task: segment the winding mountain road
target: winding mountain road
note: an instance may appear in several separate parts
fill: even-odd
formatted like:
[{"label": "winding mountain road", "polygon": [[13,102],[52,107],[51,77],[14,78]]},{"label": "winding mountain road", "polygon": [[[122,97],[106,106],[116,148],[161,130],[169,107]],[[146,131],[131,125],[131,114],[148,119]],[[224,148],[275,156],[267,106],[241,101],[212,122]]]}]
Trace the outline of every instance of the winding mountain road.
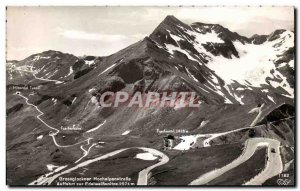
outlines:
[{"label": "winding mountain road", "polygon": [[64,82],[63,81],[55,80],[48,79],[42,78],[37,77],[36,75],[38,72],[34,73],[33,74],[33,75],[35,78],[36,79],[44,81],[55,82],[56,84],[60,84]]},{"label": "winding mountain road", "polygon": [[[282,172],[283,168],[280,153],[279,146],[280,148],[280,142],[276,140],[265,138],[252,138],[247,140],[245,144],[245,148],[241,156],[236,159],[222,168],[211,171],[202,175],[195,180],[190,183],[190,185],[201,185],[206,184],[230,170],[238,166],[248,160],[255,152],[257,148],[264,147],[268,147],[268,159],[264,170],[260,173],[244,184],[247,185],[259,185],[263,183],[270,178]],[[61,145],[57,143],[55,137],[59,132],[59,130],[46,123],[41,117],[44,114],[36,105],[29,103],[28,98],[23,95],[19,91],[14,94],[26,99],[26,104],[35,108],[40,114],[36,116],[38,120],[42,122],[46,126],[55,132],[50,131],[48,135],[52,137],[54,144],[58,147],[69,147],[81,144],[80,148],[83,152],[83,156],[78,159],[75,163],[77,165],[71,168],[64,170],[67,166],[60,167],[54,171],[44,175],[35,180],[28,185],[40,185],[51,184],[56,178],[97,161],[105,159],[118,154],[124,151],[128,150],[133,148],[126,148],[117,150],[106,154],[96,158],[92,159],[79,163],[80,161],[88,155],[92,147],[95,146],[95,142],[86,150],[84,146],[90,145],[90,140],[93,138],[89,138],[83,141],[70,145]],[[150,153],[156,156],[160,157],[159,162],[140,171],[138,177],[137,185],[148,185],[148,178],[152,169],[167,163],[169,160],[168,156],[161,152],[157,150],[151,148],[139,147],[134,147]],[[253,128],[257,121],[260,117],[261,113],[261,108],[254,111],[258,111],[258,115],[251,124],[250,127],[246,127],[226,132],[213,134],[209,134],[210,137],[204,140],[203,143],[204,147],[210,146],[210,141],[215,138],[226,134],[231,133],[245,129]],[[275,153],[271,151],[274,149]]]},{"label": "winding mountain road", "polygon": [[[77,169],[97,161],[102,160],[115,155],[132,148],[127,148],[123,149],[117,150],[96,158],[85,161],[73,167],[59,173],[56,172],[58,172],[66,168],[68,166],[63,166],[59,168],[58,168],[54,171],[46,174],[40,177],[36,180],[30,183],[29,185],[41,185],[50,184],[58,177],[64,174],[69,173]],[[55,137],[60,131],[57,129],[46,123],[41,117],[44,114],[36,105],[29,103],[29,99],[23,95],[19,92],[17,92],[13,95],[18,95],[26,100],[26,104],[31,106],[33,107],[40,113],[36,118],[40,121],[46,126],[51,129],[55,131],[54,132],[50,131],[48,135],[52,137],[54,144],[58,147],[69,147],[81,144],[86,142],[86,144],[81,145],[80,148],[83,152],[83,156],[76,161],[75,160],[75,164],[82,160],[82,159],[88,155],[92,147],[96,145],[94,142],[87,150],[83,147],[89,145],[92,138],[89,138],[83,141],[70,145],[62,145],[58,144],[55,138]],[[168,156],[161,152],[155,149],[142,147],[135,147],[135,148],[143,150],[143,151],[151,153],[152,155],[160,157],[159,162],[153,165],[142,170],[139,174],[138,178],[137,185],[147,185],[148,181],[148,176],[151,170],[157,167],[167,163],[169,160]],[[56,175],[50,176],[55,173],[57,173]]]},{"label": "winding mountain road", "polygon": [[257,112],[258,114],[255,119],[254,119],[250,125],[250,127],[254,127],[260,118],[262,114],[262,108],[263,108],[265,104],[263,104],[259,107],[255,108],[248,112],[251,113]]},{"label": "winding mountain road", "polygon": [[[146,168],[139,172],[138,178],[137,185],[147,185],[148,181],[148,177],[151,170],[157,167],[167,163],[169,160],[168,156],[161,152],[155,149],[142,147],[134,147],[132,148],[126,148],[117,150],[95,158],[80,163],[73,167],[58,173],[54,175],[50,174],[47,174],[30,183],[29,185],[49,185],[56,179],[61,176],[65,174],[67,174],[73,171],[88,165],[97,161],[103,160],[113,156],[130,149],[140,149],[147,152],[151,153],[152,155],[160,157],[159,162],[151,166]],[[63,170],[64,168],[60,169]]]},{"label": "winding mountain road", "polygon": [[[86,142],[87,144],[85,145],[89,145],[92,138],[87,138],[87,139],[76,143],[71,145],[62,145],[58,144],[55,138],[56,135],[60,132],[59,129],[57,129],[46,123],[41,117],[43,114],[44,116],[44,112],[41,111],[36,105],[29,103],[29,99],[23,95],[22,96],[21,92],[15,92],[17,93],[13,94],[21,97],[25,99],[27,105],[34,107],[40,114],[35,117],[46,126],[51,129],[55,131],[54,132],[50,131],[49,134],[50,137],[52,137],[54,144],[58,147],[64,148],[79,145]],[[75,163],[79,162],[82,159],[87,156],[90,150],[94,145],[92,144],[87,151],[83,148],[83,144],[80,148],[83,150],[83,158],[82,156],[79,161],[79,158]]]},{"label": "winding mountain road", "polygon": [[[235,168],[249,159],[255,152],[259,148],[264,147],[268,147],[268,154],[267,152],[268,158],[267,163],[264,170],[259,174],[255,177],[246,183],[245,185],[260,185],[270,178],[275,176],[281,172],[283,168],[280,153],[279,146],[280,148],[280,142],[276,140],[265,138],[253,138],[247,140],[245,146],[244,152],[236,159],[222,168],[211,171],[202,175],[188,185],[204,185],[222,175],[231,169]],[[271,149],[275,149],[275,153],[271,152]]]},{"label": "winding mountain road", "polygon": [[31,70],[26,70],[17,68],[14,70],[22,71],[30,73],[33,73],[31,74],[35,77],[34,78],[39,80],[51,82],[56,82],[54,83],[59,84],[63,83],[63,81],[55,80],[48,79],[44,78],[37,77],[36,74],[38,74],[38,72],[33,70],[31,67]]},{"label": "winding mountain road", "polygon": [[209,137],[205,139],[203,141],[203,147],[207,147],[211,146],[210,142],[214,139],[221,136],[236,132],[247,129],[249,129],[252,127],[245,127],[243,128],[237,129],[221,133],[205,134],[200,134],[196,135],[196,139],[200,138],[201,137]]},{"label": "winding mountain road", "polygon": [[[276,140],[271,139],[270,141],[269,139],[268,151],[267,149],[268,159],[266,165],[263,171],[253,178],[245,183],[244,185],[261,185],[267,180],[279,174],[283,171],[283,165],[280,154],[280,142]],[[275,153],[273,152],[272,151],[273,148],[275,151]]]},{"label": "winding mountain road", "polygon": [[[246,181],[245,185],[260,185],[270,178],[271,178],[282,172],[283,168],[282,162],[280,154],[280,142],[274,139],[264,138],[249,138],[245,143],[245,148],[241,156],[222,168],[211,171],[202,175],[188,185],[202,185],[206,184],[227,172],[228,171],[238,166],[246,161],[251,157],[252,157],[256,150],[261,147],[268,147],[267,154],[267,160],[265,168],[263,171],[247,182]],[[213,134],[199,135],[197,137],[210,136],[203,141],[204,148],[210,146],[210,141],[220,136],[246,129],[254,128],[256,124],[261,117],[264,104],[261,105],[263,106],[254,108],[248,112],[251,113],[257,112],[257,115],[250,125],[250,127],[246,127],[226,132]],[[271,152],[273,148],[275,152]]]},{"label": "winding mountain road", "polygon": [[157,150],[151,148],[147,148],[141,147],[139,148],[154,155],[155,156],[159,156],[161,158],[159,162],[156,164],[146,168],[139,172],[138,178],[137,185],[148,185],[148,176],[151,170],[157,167],[167,163],[169,160],[168,156],[161,152]]}]

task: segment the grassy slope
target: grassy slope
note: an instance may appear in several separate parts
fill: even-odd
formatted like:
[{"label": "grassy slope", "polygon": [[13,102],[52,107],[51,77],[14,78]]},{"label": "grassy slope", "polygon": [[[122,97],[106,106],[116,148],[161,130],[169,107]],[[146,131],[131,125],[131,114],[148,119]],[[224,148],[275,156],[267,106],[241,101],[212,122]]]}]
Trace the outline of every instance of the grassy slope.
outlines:
[{"label": "grassy slope", "polygon": [[[136,154],[145,152],[139,149],[131,149],[118,154],[112,157],[107,158],[107,159],[95,162],[82,168],[80,168],[68,174],[61,176],[64,177],[99,177],[97,178],[105,177],[116,178],[121,177],[123,178],[128,177],[132,179],[128,182],[136,184],[137,180],[138,174],[141,170],[158,162],[157,160],[152,160],[148,161],[135,158]],[[57,180],[52,183],[57,184],[56,183]],[[103,182],[109,183],[109,181],[105,181]],[[96,183],[98,181],[91,181]],[[120,182],[119,180],[114,182]]]},{"label": "grassy slope", "polygon": [[170,156],[170,161],[165,165],[153,170],[152,184],[159,185],[186,185],[201,175],[214,169],[219,168],[229,163],[240,155],[242,151],[241,149],[241,145],[237,144],[233,144],[229,145],[224,145],[211,147],[192,150],[180,153],[182,154],[174,153],[172,157],[172,153],[168,153]]},{"label": "grassy slope", "polygon": [[264,148],[256,151],[254,155],[248,160],[235,168],[229,171],[212,181],[207,184],[209,185],[241,185],[255,176],[263,170],[265,166],[265,163],[266,149]]}]

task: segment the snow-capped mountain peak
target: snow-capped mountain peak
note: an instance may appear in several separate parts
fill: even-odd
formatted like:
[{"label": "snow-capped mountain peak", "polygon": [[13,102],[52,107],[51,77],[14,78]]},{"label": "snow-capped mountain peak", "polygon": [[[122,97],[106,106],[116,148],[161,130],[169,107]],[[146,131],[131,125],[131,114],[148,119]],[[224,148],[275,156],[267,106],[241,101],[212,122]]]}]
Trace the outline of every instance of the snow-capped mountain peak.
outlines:
[{"label": "snow-capped mountain peak", "polygon": [[238,83],[242,86],[261,87],[268,85],[276,90],[280,86],[284,87],[280,89],[281,94],[289,97],[293,97],[293,86],[294,81],[293,77],[294,67],[293,53],[294,47],[294,33],[286,30],[277,30],[268,35],[254,35],[250,38],[242,36],[235,32],[232,32],[228,29],[217,24],[194,23],[188,26],[172,16],[168,16],[150,36],[150,37],[160,48],[164,49],[170,54],[170,58],[174,57],[175,52],[179,52],[185,55],[188,59],[196,62],[200,65],[204,64],[215,72],[220,78],[224,80],[227,86]]}]

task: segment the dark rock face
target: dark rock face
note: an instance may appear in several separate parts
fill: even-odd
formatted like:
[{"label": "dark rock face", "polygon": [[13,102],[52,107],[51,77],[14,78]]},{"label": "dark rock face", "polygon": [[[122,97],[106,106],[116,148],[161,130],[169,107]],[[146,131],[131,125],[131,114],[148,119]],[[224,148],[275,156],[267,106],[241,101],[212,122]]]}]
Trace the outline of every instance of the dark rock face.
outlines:
[{"label": "dark rock face", "polygon": [[281,55],[280,54],[280,58],[276,61],[273,63],[277,66],[280,65],[280,64],[285,62],[286,63],[287,63],[294,58],[294,55],[295,51],[293,46],[292,48],[290,48]]},{"label": "dark rock face", "polygon": [[23,104],[17,104],[12,107],[6,110],[6,114],[7,116],[13,113],[18,112],[21,108],[22,110]]},{"label": "dark rock face", "polygon": [[63,101],[63,104],[67,106],[68,106],[72,105],[72,101],[70,100],[67,100]]},{"label": "dark rock face", "polygon": [[33,103],[36,105],[38,105],[52,98],[50,97],[52,96],[46,95],[42,95],[40,99],[37,100]]},{"label": "dark rock face", "polygon": [[[293,68],[289,65],[288,64],[290,61],[294,59],[294,47],[293,47],[291,48],[290,48],[281,55],[277,55],[279,56],[279,59],[274,62],[275,66],[276,66],[278,71],[285,77],[286,77],[287,82],[289,83],[290,87],[294,88],[295,86],[295,72],[294,68]],[[285,64],[283,63],[287,63],[284,65],[279,67],[279,65]]]},{"label": "dark rock face", "polygon": [[267,115],[258,123],[259,127],[257,128],[256,129],[258,136],[268,137],[271,138],[276,139],[280,141],[282,145],[289,146],[294,146],[294,138],[295,120],[294,122],[295,114],[295,110],[294,106],[288,104],[284,104],[279,107],[275,109],[272,111]]},{"label": "dark rock face", "polygon": [[251,43],[259,45],[267,41],[273,41],[279,38],[282,33],[286,31],[287,30],[281,29],[280,30],[276,30],[270,34],[268,35],[260,35],[256,34],[249,38],[250,42],[253,42]]},{"label": "dark rock face", "polygon": [[114,69],[116,75],[117,75],[121,78],[127,83],[133,83],[143,78],[143,67],[141,64],[142,60],[131,60],[130,62],[122,64],[116,67],[115,71]]},{"label": "dark rock face", "polygon": [[187,41],[180,40],[178,43],[179,43],[180,48],[183,48],[181,49],[186,50],[196,55],[200,55],[193,45]]},{"label": "dark rock face", "polygon": [[295,107],[291,105],[287,104],[284,104],[279,107],[275,109],[271,112],[263,119],[256,125],[259,125],[264,124],[277,121],[283,119],[293,117],[295,116]]},{"label": "dark rock face", "polygon": [[[152,33],[149,37],[152,39],[159,36],[159,33],[157,32],[163,31],[167,30],[166,29],[174,32],[177,31],[176,33],[184,33],[184,30],[189,29],[191,29],[192,28],[188,25],[182,22],[173,16],[167,16],[158,26]],[[180,26],[182,27],[179,27]]]},{"label": "dark rock face", "polygon": [[80,59],[78,59],[74,64],[72,67],[73,70],[76,71],[80,70],[81,66],[82,68],[85,63],[84,60]]},{"label": "dark rock face", "polygon": [[238,58],[239,58],[239,55],[235,47],[231,41],[228,41],[224,43],[211,43],[203,44],[203,46],[207,51],[211,52],[214,56],[218,56],[221,55],[226,58],[231,59],[232,57],[232,55]]},{"label": "dark rock face", "polygon": [[91,68],[87,68],[79,71],[75,73],[74,78],[75,79],[79,78],[93,70],[92,66]]},{"label": "dark rock face", "polygon": [[254,44],[259,45],[267,41],[268,35],[260,35],[256,34],[252,36],[252,38],[251,36],[249,40]]},{"label": "dark rock face", "polygon": [[113,92],[117,92],[122,90],[125,86],[125,84],[122,78],[118,77],[111,77],[107,79],[104,86],[99,90],[97,91],[101,94],[103,94],[103,93],[108,91]]},{"label": "dark rock face", "polygon": [[95,60],[96,57],[94,56],[87,56],[83,58],[85,59],[84,60],[90,61]]},{"label": "dark rock face", "polygon": [[218,24],[208,24],[197,22],[195,24],[194,22],[191,26],[199,32],[203,34],[206,34],[207,32],[212,33],[210,32],[215,31],[222,40],[227,41],[239,41],[244,44],[244,43],[248,43],[251,41],[246,37],[242,36],[235,32],[232,32],[228,29]]},{"label": "dark rock face", "polygon": [[281,34],[287,30],[281,29],[280,30],[276,30],[272,33],[269,35],[268,40],[268,41],[272,41],[278,39],[280,37],[280,33]]}]

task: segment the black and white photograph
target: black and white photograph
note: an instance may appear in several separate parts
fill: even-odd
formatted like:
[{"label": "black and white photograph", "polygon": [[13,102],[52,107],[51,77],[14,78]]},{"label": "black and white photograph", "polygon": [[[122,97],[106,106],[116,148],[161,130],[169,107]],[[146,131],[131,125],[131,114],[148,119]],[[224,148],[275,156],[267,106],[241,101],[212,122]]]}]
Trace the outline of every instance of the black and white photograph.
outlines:
[{"label": "black and white photograph", "polygon": [[296,9],[292,6],[6,6],[6,125],[5,129],[6,151],[6,185],[13,187],[153,187],[162,186],[207,187],[233,186],[244,187],[292,187],[296,186],[295,171],[295,117],[296,113],[295,94],[296,83],[295,48],[295,27]]}]

